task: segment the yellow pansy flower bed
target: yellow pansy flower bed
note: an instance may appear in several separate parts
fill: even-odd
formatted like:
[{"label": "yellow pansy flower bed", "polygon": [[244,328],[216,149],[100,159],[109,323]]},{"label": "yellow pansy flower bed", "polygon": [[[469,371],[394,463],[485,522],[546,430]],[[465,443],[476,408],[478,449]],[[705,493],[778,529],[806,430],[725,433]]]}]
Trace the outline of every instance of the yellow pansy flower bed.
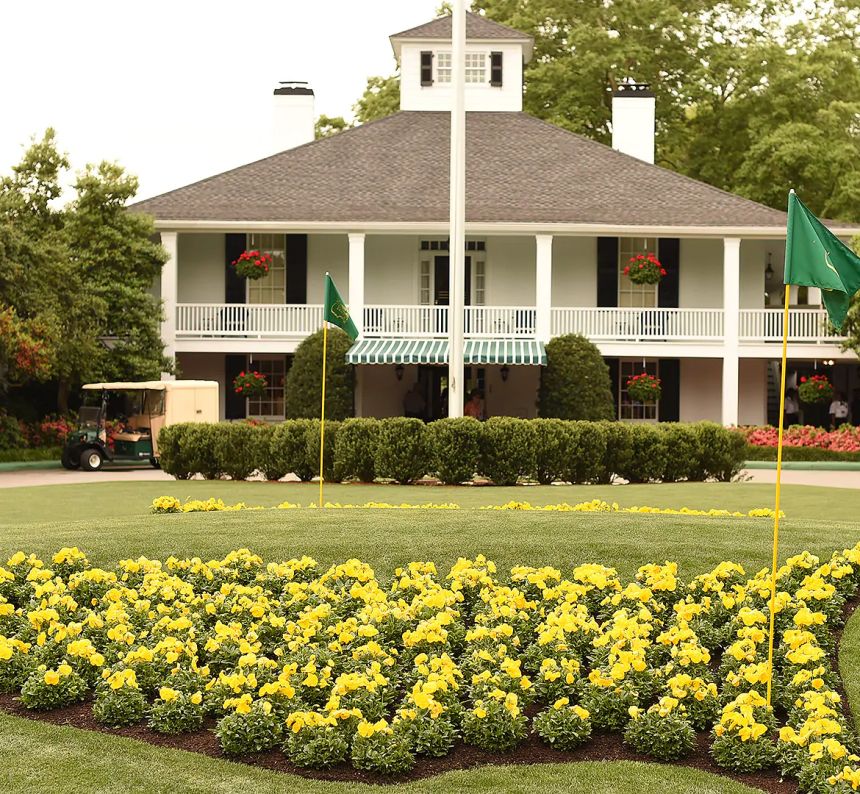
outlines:
[{"label": "yellow pansy flower bed", "polygon": [[551,747],[568,750],[588,741],[593,731],[619,731],[632,749],[664,761],[681,758],[692,750],[697,732],[708,732],[715,763],[737,772],[769,768],[796,777],[807,790],[851,791],[860,778],[855,735],[844,711],[832,658],[832,635],[860,584],[860,544],[823,560],[806,553],[789,558],[778,570],[773,707],[768,705],[767,629],[771,576],[767,568],[752,575],[730,560],[691,578],[672,561],[645,564],[627,581],[613,568],[591,561],[569,568],[518,566],[503,572],[486,557],[461,558],[446,572],[430,561],[414,561],[384,573],[355,558],[324,568],[308,557],[268,562],[244,548],[220,558],[123,559],[110,569],[93,568],[79,548],[65,548],[46,561],[19,551],[0,566],[0,687],[33,710],[50,710],[85,700],[99,723],[115,726],[147,722],[152,731],[174,733],[200,731],[208,717],[217,720],[216,735],[225,753],[241,756],[279,747],[297,767],[322,768],[345,762],[380,775],[404,773],[422,756],[446,756],[460,740],[495,753],[516,748],[532,731]]}]

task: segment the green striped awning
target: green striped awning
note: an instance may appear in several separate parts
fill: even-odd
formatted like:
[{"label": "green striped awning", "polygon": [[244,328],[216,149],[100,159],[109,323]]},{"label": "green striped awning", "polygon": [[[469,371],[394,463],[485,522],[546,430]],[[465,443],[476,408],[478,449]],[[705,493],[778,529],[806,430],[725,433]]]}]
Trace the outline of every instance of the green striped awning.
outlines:
[{"label": "green striped awning", "polygon": [[542,366],[546,364],[546,354],[544,344],[536,340],[526,339],[470,339],[465,341],[464,348],[464,364],[469,365],[498,364],[517,365],[535,365]]},{"label": "green striped awning", "polygon": [[347,362],[351,364],[446,364],[448,359],[448,341],[441,339],[381,339],[365,339],[355,342],[347,353]]},{"label": "green striped awning", "polygon": [[[347,362],[351,364],[430,364],[443,365],[448,363],[448,341],[443,339],[379,339],[362,339],[354,343],[347,353]],[[546,354],[544,344],[535,340],[523,339],[469,339],[464,342],[464,364],[469,365],[503,364],[512,365],[546,365]]]}]

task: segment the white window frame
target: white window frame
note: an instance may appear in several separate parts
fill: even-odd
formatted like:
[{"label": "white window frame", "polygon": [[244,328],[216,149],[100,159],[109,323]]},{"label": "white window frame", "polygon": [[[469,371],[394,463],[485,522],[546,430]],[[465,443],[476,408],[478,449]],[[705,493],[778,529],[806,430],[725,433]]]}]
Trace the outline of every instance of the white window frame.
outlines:
[{"label": "white window frame", "polygon": [[452,80],[452,60],[453,56],[451,51],[437,51],[433,59],[435,72],[435,79],[437,83],[450,84]]},{"label": "white window frame", "polygon": [[[418,288],[418,305],[432,305],[435,285],[435,273],[434,264],[436,255],[450,255],[450,251],[446,249],[424,249],[421,244],[425,242],[443,242],[446,238],[423,238],[419,241]],[[465,255],[471,258],[470,303],[474,306],[484,306],[486,299],[486,240],[467,240]],[[478,250],[476,243],[483,243],[483,250]]]},{"label": "white window frame", "polygon": [[[246,279],[246,303],[253,305],[277,305],[284,304],[286,300],[286,262],[285,235],[281,234],[259,233],[251,233],[246,236],[246,250],[258,250],[271,256],[272,260],[269,272],[261,278],[255,280],[251,279]],[[277,280],[283,281],[281,287],[274,286]]]},{"label": "white window frame", "polygon": [[621,421],[636,423],[656,423],[659,419],[659,400],[653,403],[641,403],[630,400],[627,394],[626,383],[629,378],[644,371],[659,378],[659,359],[640,359],[620,359],[618,363],[618,374],[619,378],[618,387],[618,416]]},{"label": "white window frame", "polygon": [[[287,370],[285,355],[254,355],[253,360],[249,360],[247,371],[258,371],[266,376],[268,383],[265,398],[259,399],[250,397],[246,398],[246,414],[248,418],[260,419],[266,421],[281,421],[285,419],[285,383]],[[281,413],[263,413],[261,409],[267,406],[271,408],[278,399],[277,395],[280,391],[280,400],[282,407]],[[283,383],[272,383],[272,376],[281,377]],[[280,372],[275,372],[271,364],[280,364]]]},{"label": "white window frame", "polygon": [[[489,53],[484,51],[470,50],[465,52],[465,64],[464,77],[465,83],[472,85],[489,84],[488,67]],[[442,84],[450,84],[452,80],[453,67],[452,58],[452,52],[447,50],[435,51],[433,60],[435,75],[435,82]]]},{"label": "white window frame", "polygon": [[465,54],[465,84],[482,84],[488,82],[487,73],[487,55],[485,52],[467,51]]},{"label": "white window frame", "polygon": [[619,241],[618,284],[618,306],[633,308],[657,308],[659,284],[635,284],[624,273],[624,268],[628,266],[630,258],[640,254],[652,253],[658,257],[658,238],[628,237],[621,237]]}]

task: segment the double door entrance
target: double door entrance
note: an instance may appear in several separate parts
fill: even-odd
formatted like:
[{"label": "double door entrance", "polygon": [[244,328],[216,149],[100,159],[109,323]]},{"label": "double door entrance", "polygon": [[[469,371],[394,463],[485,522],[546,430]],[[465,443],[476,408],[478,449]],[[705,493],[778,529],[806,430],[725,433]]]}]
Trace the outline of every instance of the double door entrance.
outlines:
[{"label": "double door entrance", "polygon": [[[437,255],[434,259],[434,281],[433,298],[435,306],[448,306],[450,301],[450,257],[446,255]],[[471,302],[471,275],[472,265],[470,256],[465,256],[464,305],[469,306]],[[448,333],[447,316],[443,322],[443,328],[440,329],[442,333]]]}]

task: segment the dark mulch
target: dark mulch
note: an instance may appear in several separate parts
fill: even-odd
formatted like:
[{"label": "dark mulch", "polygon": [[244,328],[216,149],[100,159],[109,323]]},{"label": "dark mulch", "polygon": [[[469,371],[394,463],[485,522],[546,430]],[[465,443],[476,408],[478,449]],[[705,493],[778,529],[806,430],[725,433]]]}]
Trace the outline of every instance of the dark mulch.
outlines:
[{"label": "dark mulch", "polygon": [[[459,742],[450,754],[439,759],[420,758],[409,774],[392,778],[360,771],[345,763],[324,771],[314,771],[296,767],[278,750],[231,759],[239,762],[272,770],[325,781],[348,781],[379,784],[405,782],[434,776],[448,771],[466,769],[492,764],[499,765],[628,760],[654,762],[648,757],[637,754],[624,745],[620,733],[602,733],[596,735],[584,746],[572,752],[563,752],[551,749],[532,733],[516,750],[505,753],[490,753]],[[36,712],[26,709],[14,695],[0,695],[0,710],[10,714],[55,724],[102,732],[134,739],[158,746],[179,749],[225,759],[213,731],[215,724],[214,719],[201,731],[173,736],[161,735],[142,724],[111,730],[100,725],[93,719],[91,703],[86,702],[46,712]],[[749,774],[729,774],[714,764],[708,752],[710,742],[709,733],[703,732],[698,735],[696,749],[692,755],[676,763],[728,777],[772,794],[794,794],[798,788],[793,780],[780,781],[775,770]]]}]

